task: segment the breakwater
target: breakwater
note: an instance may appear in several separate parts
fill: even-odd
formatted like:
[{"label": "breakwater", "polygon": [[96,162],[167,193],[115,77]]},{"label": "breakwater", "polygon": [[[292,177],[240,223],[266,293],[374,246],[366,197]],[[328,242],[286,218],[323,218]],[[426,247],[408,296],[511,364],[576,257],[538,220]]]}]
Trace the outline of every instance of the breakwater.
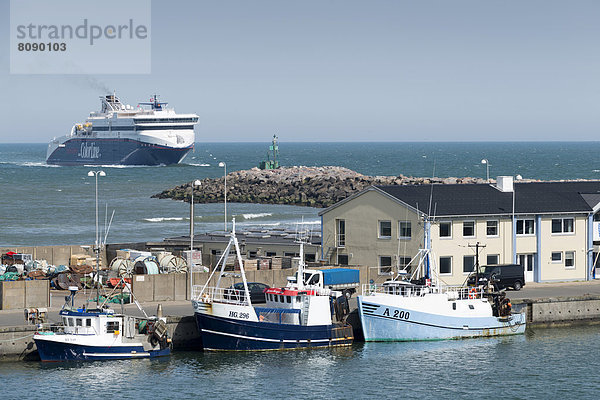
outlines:
[{"label": "breakwater", "polygon": [[[340,201],[372,185],[418,185],[434,183],[444,184],[469,183],[484,183],[484,179],[467,177],[461,178],[432,178],[410,177],[402,175],[394,176],[367,176],[343,167],[331,166],[315,167],[296,166],[281,168],[273,170],[261,170],[257,168],[232,172],[227,175],[227,200],[231,202],[243,203],[276,204],[318,207],[327,207]],[[224,201],[225,178],[221,177],[213,179],[208,178],[201,180],[201,185],[194,188],[194,202],[203,203],[218,203]],[[192,194],[192,187],[191,182],[164,191],[151,197],[156,198],[167,198],[189,202]]]}]

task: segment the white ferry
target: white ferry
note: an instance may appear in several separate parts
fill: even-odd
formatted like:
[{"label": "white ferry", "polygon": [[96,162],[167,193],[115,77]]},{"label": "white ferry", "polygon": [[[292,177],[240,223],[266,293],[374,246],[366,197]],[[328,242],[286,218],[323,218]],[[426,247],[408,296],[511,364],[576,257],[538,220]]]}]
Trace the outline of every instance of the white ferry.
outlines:
[{"label": "white ferry", "polygon": [[53,139],[49,144],[47,152],[47,163],[59,165],[166,165],[179,163],[193,147],[195,141],[194,126],[198,121],[197,114],[178,114],[171,108],[167,108],[167,103],[158,100],[156,95],[147,102],[138,103],[137,107],[123,104],[115,94],[100,97],[102,105],[101,112],[91,112],[85,123],[73,125],[69,134]]}]

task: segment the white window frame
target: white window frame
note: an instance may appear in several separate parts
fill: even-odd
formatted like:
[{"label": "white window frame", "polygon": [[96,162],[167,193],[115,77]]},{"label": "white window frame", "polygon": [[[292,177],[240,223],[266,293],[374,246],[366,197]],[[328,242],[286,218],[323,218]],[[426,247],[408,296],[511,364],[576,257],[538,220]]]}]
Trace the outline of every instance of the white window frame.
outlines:
[{"label": "white window frame", "polygon": [[[463,275],[470,275],[471,273],[475,272],[475,269],[476,259],[474,255],[464,255],[463,258],[463,267],[462,272],[463,270]],[[464,269],[465,263],[465,259],[468,257],[473,259],[473,267],[471,271],[467,272]]]},{"label": "white window frame", "polygon": [[[563,262],[563,252],[561,251],[552,251],[551,254],[551,263],[556,264],[562,264]],[[560,254],[560,260],[554,260],[553,254]]]},{"label": "white window frame", "polygon": [[[411,221],[401,220],[403,221],[398,221],[398,239],[401,240],[411,240],[412,238],[412,225]],[[403,223],[408,224],[408,227],[410,230],[411,235],[409,236],[401,236],[401,234],[402,230],[400,225]]]},{"label": "white window frame", "polygon": [[[445,240],[452,239],[453,231],[453,225],[452,221],[441,221],[439,222],[438,231],[439,237],[441,240]],[[442,236],[441,233],[441,225],[443,224],[449,224],[450,229],[449,230],[449,236]]]},{"label": "white window frame", "polygon": [[[378,223],[378,239],[381,239],[388,240],[392,238],[392,221],[390,220],[379,220]],[[382,235],[382,223],[389,223],[389,225],[390,235]]]},{"label": "white window frame", "polygon": [[[522,219],[517,219],[515,223],[515,234],[518,236],[535,236],[536,234],[536,223],[535,219],[531,218],[520,218]],[[524,233],[525,231],[525,221],[532,221],[533,223],[533,233]],[[523,233],[518,233],[518,225],[520,221],[523,224],[522,229],[523,229]]]},{"label": "white window frame", "polygon": [[[463,237],[466,238],[475,238],[476,236],[476,227],[477,225],[475,220],[466,220],[464,221],[463,222]],[[472,223],[473,225],[473,235],[470,236],[466,236],[464,235],[465,223]]]},{"label": "white window frame", "polygon": [[[344,219],[336,219],[335,234],[336,243],[335,243],[337,248],[345,248],[346,240],[346,220]],[[343,223],[343,232],[339,232],[342,230],[340,228]]]},{"label": "white window frame", "polygon": [[[381,255],[379,256],[378,257],[378,275],[383,275],[387,276],[393,274],[393,256]],[[382,263],[382,258],[384,258],[385,257],[389,257],[390,259],[390,265],[388,266],[383,266]],[[390,268],[390,272],[382,272],[381,268]]]},{"label": "white window frame", "polygon": [[[575,218],[573,217],[564,217],[562,218],[552,218],[551,221],[551,234],[554,235],[574,235],[575,233]],[[561,232],[552,232],[552,225],[554,220],[560,220],[561,222]],[[572,226],[573,230],[569,232],[565,232],[564,227],[565,229],[565,220],[572,220]]]},{"label": "white window frame", "polygon": [[[564,254],[564,261],[565,269],[575,269],[575,264],[576,252],[574,251],[565,251]],[[568,266],[567,263],[567,258],[568,260],[567,254],[572,254],[572,265]]]},{"label": "white window frame", "polygon": [[[440,256],[438,260],[439,275],[442,276],[451,276],[453,273],[453,257],[451,256]],[[450,272],[448,273],[442,273],[441,270],[441,260],[442,258],[446,258],[450,260]]]},{"label": "white window frame", "polygon": [[[486,237],[499,237],[499,220],[495,219],[493,220],[486,220]],[[496,226],[496,234],[494,235],[489,235],[488,232],[488,223],[490,222],[495,222]]]}]

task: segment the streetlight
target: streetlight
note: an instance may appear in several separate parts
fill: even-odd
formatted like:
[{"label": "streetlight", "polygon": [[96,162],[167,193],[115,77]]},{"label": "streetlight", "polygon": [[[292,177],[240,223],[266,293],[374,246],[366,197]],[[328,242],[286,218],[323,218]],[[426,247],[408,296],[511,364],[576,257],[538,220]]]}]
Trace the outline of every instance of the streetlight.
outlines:
[{"label": "streetlight", "polygon": [[95,176],[95,212],[96,232],[95,245],[94,250],[96,254],[96,262],[97,286],[97,307],[99,304],[99,290],[101,279],[100,281],[99,266],[99,258],[100,248],[99,244],[98,209],[98,176],[105,177],[106,173],[102,170],[95,171],[89,171],[88,174],[89,177]]},{"label": "streetlight", "polygon": [[227,184],[226,186],[227,180],[227,174],[226,163],[221,161],[218,165],[219,167],[223,167],[224,169],[224,220],[224,231],[227,231]]},{"label": "streetlight", "polygon": [[487,159],[483,159],[482,158],[481,163],[486,165],[486,182],[489,182],[489,161]]},{"label": "streetlight", "polygon": [[201,186],[201,180],[194,180],[191,185],[192,187],[190,206],[190,252],[189,263],[188,268],[189,266],[190,280],[190,295],[191,297],[193,286],[193,273],[192,269],[193,265],[193,256],[194,234],[194,190],[196,186]]}]

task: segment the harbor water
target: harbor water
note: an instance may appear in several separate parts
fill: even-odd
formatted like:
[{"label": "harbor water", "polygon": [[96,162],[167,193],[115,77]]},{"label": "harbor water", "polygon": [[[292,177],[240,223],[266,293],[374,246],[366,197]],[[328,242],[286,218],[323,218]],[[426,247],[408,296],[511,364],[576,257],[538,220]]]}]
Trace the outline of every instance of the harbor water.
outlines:
[{"label": "harbor water", "polygon": [[142,397],[176,399],[228,399],[233,398],[256,399],[326,398],[337,399],[471,399],[488,398],[515,399],[596,399],[600,391],[600,385],[594,375],[600,366],[596,348],[600,338],[598,326],[572,328],[538,329],[519,336],[432,342],[396,343],[358,343],[349,348],[257,353],[202,353],[196,352],[176,353],[164,359],[94,362],[50,363],[30,362],[0,363],[3,399],[94,398],[138,399]]},{"label": "harbor water", "polygon": [[[474,143],[291,143],[281,142],[281,164],[285,166],[300,165],[313,166],[334,165],[346,167],[367,175],[391,175],[455,177],[467,176],[486,177],[486,167],[480,160],[488,158],[490,176],[521,174],[524,178],[541,179],[600,179],[600,142],[500,143],[488,142]],[[93,243],[95,235],[94,179],[87,176],[88,171],[99,167],[69,167],[49,166],[45,162],[47,144],[0,144],[0,246],[14,245],[31,246]],[[115,214],[107,239],[109,243],[161,240],[166,237],[189,234],[189,204],[166,199],[151,199],[152,195],[171,187],[197,179],[220,177],[224,171],[218,164],[222,161],[226,163],[228,172],[252,168],[265,158],[269,143],[197,143],[195,152],[189,154],[181,164],[165,167],[101,167],[108,175],[98,179],[101,228],[114,209]],[[300,219],[309,224],[319,224],[318,209],[291,206],[244,204],[228,204],[228,215],[234,215],[242,227],[278,227],[294,229]],[[223,230],[223,204],[207,204],[196,207],[196,232]]]}]

